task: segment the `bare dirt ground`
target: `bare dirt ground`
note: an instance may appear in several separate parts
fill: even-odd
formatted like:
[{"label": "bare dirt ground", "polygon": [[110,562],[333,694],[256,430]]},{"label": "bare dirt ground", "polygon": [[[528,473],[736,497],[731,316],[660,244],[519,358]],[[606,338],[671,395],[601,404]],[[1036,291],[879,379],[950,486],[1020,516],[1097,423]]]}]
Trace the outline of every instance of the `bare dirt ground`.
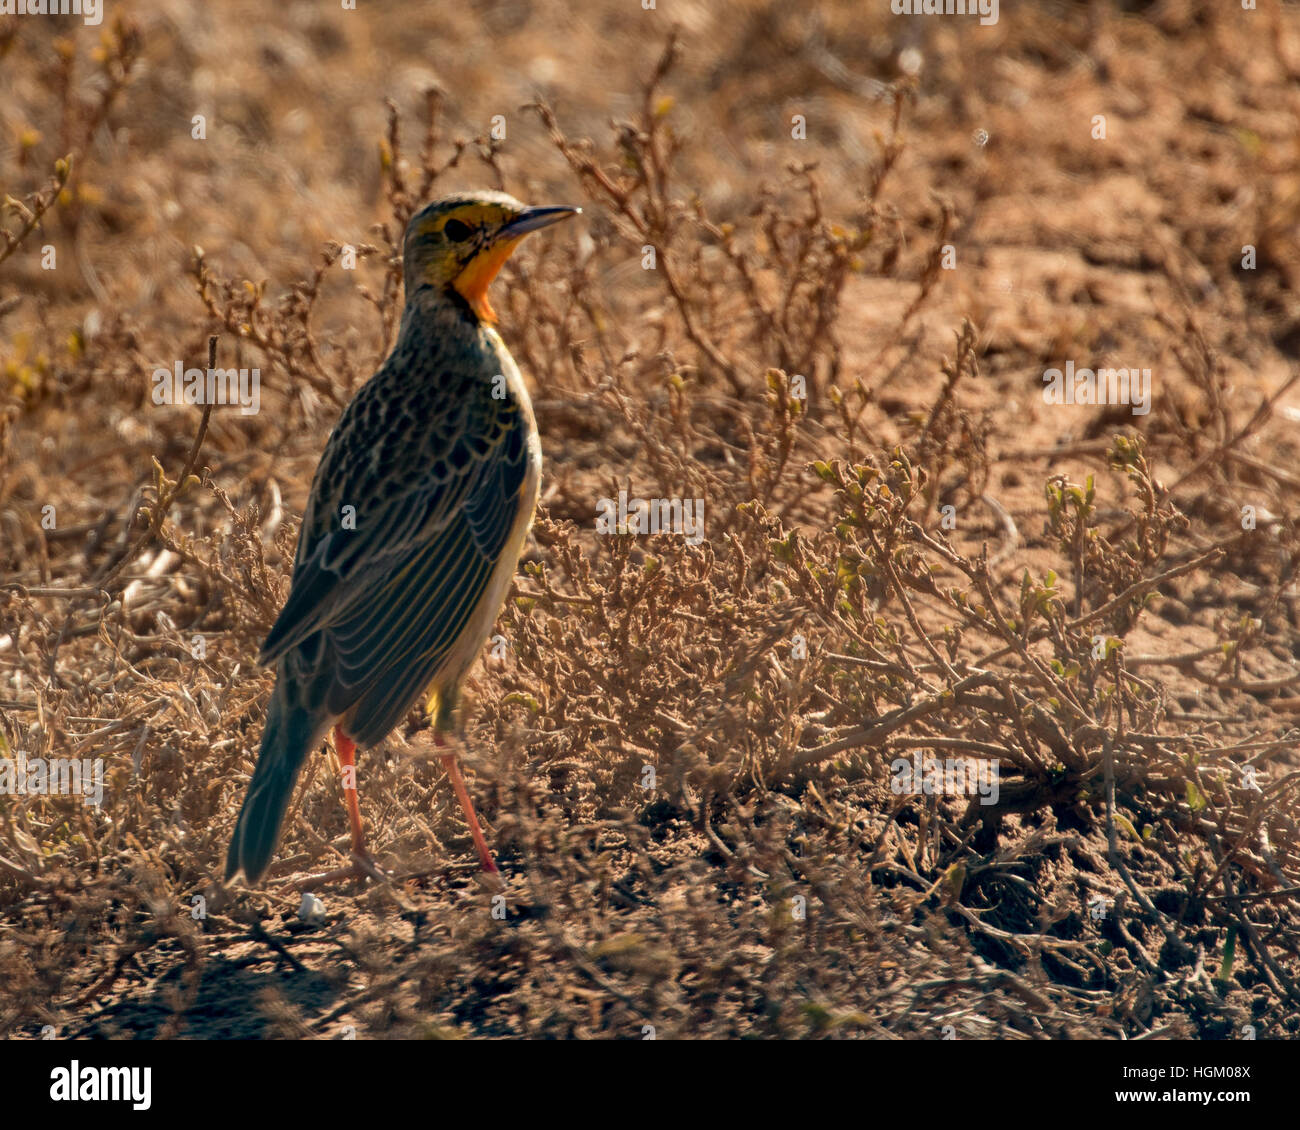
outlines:
[{"label": "bare dirt ground", "polygon": [[[71,17],[0,18],[0,129],[6,202],[0,266],[0,755],[104,761],[103,805],[15,789],[0,798],[0,1033],[10,1037],[642,1037],[1279,1038],[1300,1034],[1300,532],[1300,5],[1202,2],[1004,4],[999,19],[892,15],[884,0],[638,4],[621,0],[362,5],[119,2],[98,28]],[[272,679],[254,657],[281,604],[310,477],[336,415],[391,345],[402,296],[394,246],[412,209],[445,191],[486,185],[535,203],[581,203],[583,219],[525,245],[493,289],[503,333],[533,388],[547,456],[542,507],[514,592],[465,694],[465,766],[508,884],[498,899],[475,879],[472,846],[419,718],[361,760],[361,808],[389,882],[324,889],[324,922],[301,921],[294,881],[344,862],[348,829],[331,752],[305,770],[265,888],[226,896],[215,885],[255,752]],[[154,369],[205,365],[211,334],[221,363],[260,369],[259,411],[154,403]],[[596,534],[597,505],[619,493],[704,500],[704,538]],[[1151,370],[1151,408],[1046,402],[1044,371],[1067,365]],[[891,762],[914,757],[968,758],[999,769],[999,800],[894,792]]]}]

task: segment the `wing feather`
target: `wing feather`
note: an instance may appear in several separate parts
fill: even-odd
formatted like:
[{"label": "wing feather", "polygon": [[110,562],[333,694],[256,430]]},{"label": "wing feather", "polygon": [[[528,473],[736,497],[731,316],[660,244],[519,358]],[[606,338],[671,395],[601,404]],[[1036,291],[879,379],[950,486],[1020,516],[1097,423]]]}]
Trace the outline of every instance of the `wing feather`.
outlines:
[{"label": "wing feather", "polygon": [[[290,594],[262,649],[263,662],[287,656],[305,694],[338,715],[351,711],[350,731],[355,740],[370,745],[389,731],[422,694],[467,630],[490,584],[494,569],[519,515],[528,458],[528,424],[514,400],[497,400],[479,386],[437,411],[427,408],[423,427],[410,418],[386,418],[387,402],[376,403],[367,385],[343,414],[318,468],[300,537]],[[342,525],[343,506],[354,506],[355,529]]]}]

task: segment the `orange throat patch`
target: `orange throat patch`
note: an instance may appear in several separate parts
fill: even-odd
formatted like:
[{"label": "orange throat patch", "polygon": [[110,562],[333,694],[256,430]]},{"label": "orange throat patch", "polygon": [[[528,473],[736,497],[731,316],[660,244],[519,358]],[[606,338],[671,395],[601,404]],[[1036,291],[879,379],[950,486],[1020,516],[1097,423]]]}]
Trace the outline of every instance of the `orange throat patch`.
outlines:
[{"label": "orange throat patch", "polygon": [[494,244],[477,255],[454,280],[453,285],[459,294],[464,297],[480,320],[488,324],[495,324],[497,317],[488,300],[487,289],[523,237]]}]

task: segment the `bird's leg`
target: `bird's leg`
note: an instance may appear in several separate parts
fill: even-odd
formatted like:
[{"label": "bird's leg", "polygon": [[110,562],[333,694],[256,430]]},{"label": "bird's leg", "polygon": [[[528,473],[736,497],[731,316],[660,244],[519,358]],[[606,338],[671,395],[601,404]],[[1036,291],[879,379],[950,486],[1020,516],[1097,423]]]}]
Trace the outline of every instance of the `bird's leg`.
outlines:
[{"label": "bird's leg", "polygon": [[358,876],[368,876],[382,881],[386,877],[375,863],[366,847],[358,800],[355,754],[356,744],[336,725],[333,731],[336,748],[343,768],[342,779],[351,832],[351,851],[354,862],[352,870]]},{"label": "bird's leg", "polygon": [[[442,755],[442,760],[465,816],[478,853],[483,871],[493,875],[498,875],[499,871],[492,857],[486,839],[477,819],[475,811],[460,770],[457,757],[453,751]],[[450,748],[442,735],[435,729],[433,733],[434,744],[440,748]]]},{"label": "bird's leg", "polygon": [[351,849],[353,854],[368,858],[358,801],[355,758],[355,743],[336,725],[333,732],[336,750],[343,768],[342,783],[351,831]]},{"label": "bird's leg", "polygon": [[308,890],[340,880],[369,877],[382,881],[387,878],[374,862],[366,847],[357,794],[355,743],[336,725],[333,731],[336,750],[343,768],[342,781],[351,832],[351,852],[353,861],[351,866],[315,876],[294,884],[300,890]]}]

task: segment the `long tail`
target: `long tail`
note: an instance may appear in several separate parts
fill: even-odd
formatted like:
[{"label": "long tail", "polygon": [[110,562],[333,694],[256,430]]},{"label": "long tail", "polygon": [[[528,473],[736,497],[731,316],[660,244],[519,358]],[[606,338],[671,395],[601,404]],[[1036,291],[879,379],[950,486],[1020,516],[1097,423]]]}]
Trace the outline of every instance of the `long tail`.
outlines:
[{"label": "long tail", "polygon": [[233,834],[227,857],[225,881],[228,885],[241,871],[248,883],[255,884],[263,877],[270,863],[298,774],[307,756],[323,736],[328,724],[303,707],[290,702],[289,688],[292,682],[282,670],[269,704],[258,761]]}]

